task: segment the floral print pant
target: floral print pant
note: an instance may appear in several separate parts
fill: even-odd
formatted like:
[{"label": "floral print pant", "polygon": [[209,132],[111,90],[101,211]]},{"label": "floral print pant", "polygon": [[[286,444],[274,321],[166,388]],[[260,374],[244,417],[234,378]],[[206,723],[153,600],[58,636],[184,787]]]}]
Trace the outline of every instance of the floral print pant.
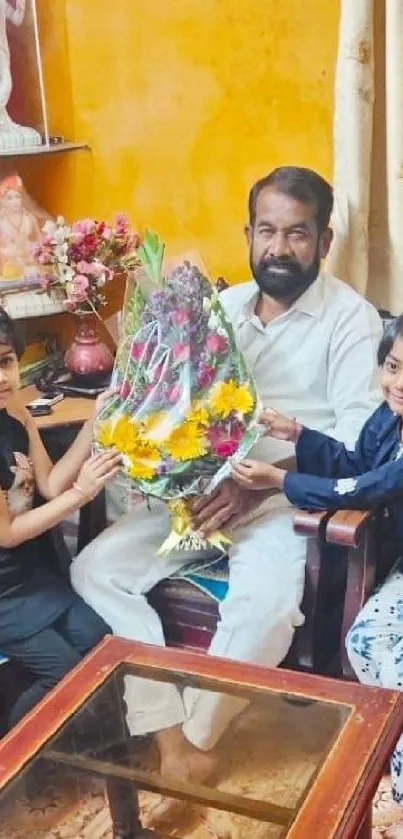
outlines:
[{"label": "floral print pant", "polygon": [[[386,688],[403,689],[403,557],[396,565],[383,585],[377,589],[358,615],[347,636],[346,643],[349,660],[357,676],[362,683],[372,685],[379,685]],[[403,734],[399,740],[391,759],[391,773],[393,798],[398,802],[403,802]]]}]

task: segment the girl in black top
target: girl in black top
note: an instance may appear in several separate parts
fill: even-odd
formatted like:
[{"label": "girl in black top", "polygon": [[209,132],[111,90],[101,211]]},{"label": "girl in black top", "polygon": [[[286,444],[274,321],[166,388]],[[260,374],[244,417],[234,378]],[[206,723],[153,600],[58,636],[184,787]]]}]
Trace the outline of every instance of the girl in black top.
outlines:
[{"label": "girl in black top", "polygon": [[[24,348],[15,326],[4,310],[0,309],[0,652],[18,661],[36,677],[34,682],[19,698],[11,711],[10,724],[14,724],[92,648],[109,629],[103,620],[70,588],[69,584],[50,570],[41,556],[39,536],[60,522],[94,497],[117,471],[119,455],[114,454],[90,456],[92,436],[92,421],[85,423],[69,451],[53,466],[42,444],[35,422],[24,407],[18,392],[19,386],[18,360]],[[48,502],[33,509],[36,490]]]}]

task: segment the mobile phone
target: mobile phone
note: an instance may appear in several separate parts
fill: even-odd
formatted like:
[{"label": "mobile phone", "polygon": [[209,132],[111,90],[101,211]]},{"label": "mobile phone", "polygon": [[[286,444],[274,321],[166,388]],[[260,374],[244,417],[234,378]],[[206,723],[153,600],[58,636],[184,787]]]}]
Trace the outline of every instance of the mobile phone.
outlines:
[{"label": "mobile phone", "polygon": [[26,406],[32,416],[35,417],[46,416],[52,414],[52,409],[50,405],[43,404],[41,405],[36,405],[33,403],[31,403]]},{"label": "mobile phone", "polygon": [[64,399],[64,395],[61,391],[57,390],[52,390],[54,391],[49,391],[31,402],[27,407],[31,407],[46,406],[50,407],[55,404]]}]

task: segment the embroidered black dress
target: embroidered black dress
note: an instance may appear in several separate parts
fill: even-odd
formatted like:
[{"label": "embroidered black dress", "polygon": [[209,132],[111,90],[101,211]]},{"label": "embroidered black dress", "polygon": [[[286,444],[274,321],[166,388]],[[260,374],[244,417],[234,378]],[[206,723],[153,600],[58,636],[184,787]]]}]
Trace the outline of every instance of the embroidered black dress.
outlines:
[{"label": "embroidered black dress", "polygon": [[[50,571],[41,557],[38,540],[34,539],[12,548],[0,548],[0,652],[2,643],[10,643],[28,638],[47,626],[51,625],[74,601],[75,595],[66,582]],[[33,466],[29,459],[29,441],[27,432],[24,426],[4,409],[0,411],[0,487],[4,492],[12,518],[32,508],[35,491],[35,480]]]}]

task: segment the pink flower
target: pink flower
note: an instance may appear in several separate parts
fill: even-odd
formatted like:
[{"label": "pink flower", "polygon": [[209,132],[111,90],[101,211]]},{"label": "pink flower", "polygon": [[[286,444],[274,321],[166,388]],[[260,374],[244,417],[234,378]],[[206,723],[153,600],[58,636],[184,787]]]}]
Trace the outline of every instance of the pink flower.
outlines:
[{"label": "pink flower", "polygon": [[129,381],[128,380],[124,380],[121,386],[120,391],[120,395],[123,399],[127,399],[130,394],[131,390],[131,385]]},{"label": "pink flower", "polygon": [[212,452],[220,458],[225,459],[232,456],[237,450],[245,429],[242,423],[236,421],[229,425],[213,426],[207,430],[207,436],[209,440]]},{"label": "pink flower", "polygon": [[77,270],[79,273],[83,273],[97,277],[98,276],[104,276],[109,275],[110,271],[103,263],[96,261],[89,262],[84,260],[80,260],[77,264]]},{"label": "pink flower", "polygon": [[69,300],[73,302],[74,303],[78,303],[83,302],[87,300],[87,294],[83,291],[76,291],[72,290],[74,291],[69,291],[67,292]]},{"label": "pink flower", "polygon": [[87,300],[87,296],[85,292],[86,291],[68,291],[67,296],[69,300],[74,306],[78,303],[83,303]]},{"label": "pink flower", "polygon": [[130,355],[133,360],[141,360],[144,355],[146,351],[147,347],[147,342],[140,342],[138,343],[133,343],[131,349]]},{"label": "pink flower", "polygon": [[89,218],[85,218],[76,222],[72,226],[72,231],[75,233],[80,234],[84,236],[94,233],[96,229],[96,225],[95,221]]},{"label": "pink flower", "polygon": [[87,274],[90,272],[91,268],[91,264],[87,262],[84,260],[80,260],[77,264],[77,271],[81,274]]},{"label": "pink flower", "polygon": [[187,309],[178,309],[172,313],[172,320],[175,325],[179,327],[189,322],[189,318],[190,314]]},{"label": "pink flower", "polygon": [[188,360],[190,356],[190,348],[189,344],[182,342],[178,342],[172,346],[172,350],[173,358],[176,363],[182,363]]},{"label": "pink flower", "polygon": [[178,384],[174,384],[169,387],[167,394],[167,398],[169,403],[172,404],[176,404],[178,401],[180,397],[181,393],[181,389],[179,385]]},{"label": "pink flower", "polygon": [[229,439],[223,440],[217,444],[214,448],[212,447],[213,453],[220,458],[225,459],[231,457],[236,451],[238,447],[237,441]]},{"label": "pink flower", "polygon": [[111,227],[107,225],[106,224],[102,232],[102,238],[106,241],[110,241],[113,235],[113,232]]},{"label": "pink flower", "polygon": [[159,382],[163,374],[165,365],[164,361],[162,361],[156,366],[152,372],[152,382],[155,384]]},{"label": "pink flower", "polygon": [[126,215],[122,213],[117,213],[115,219],[116,233],[119,235],[126,235],[129,231],[130,227],[128,219]]},{"label": "pink flower", "polygon": [[89,283],[88,277],[83,274],[76,274],[73,280],[73,293],[75,294],[79,293],[84,292],[88,289]]},{"label": "pink flower", "polygon": [[211,367],[203,364],[200,367],[197,374],[197,379],[199,387],[204,390],[208,388],[211,384],[215,376],[215,370]]},{"label": "pink flower", "polygon": [[205,347],[207,351],[214,354],[218,354],[227,350],[228,345],[226,337],[222,336],[217,332],[212,332],[206,337]]},{"label": "pink flower", "polygon": [[43,251],[33,256],[36,256],[36,259],[39,264],[44,264],[44,265],[53,263],[53,256],[51,252],[47,251]]},{"label": "pink flower", "polygon": [[229,431],[231,438],[236,439],[239,443],[242,437],[246,430],[246,426],[238,420],[235,420],[231,423]]},{"label": "pink flower", "polygon": [[113,279],[114,275],[114,271],[113,270],[109,268],[104,266],[104,272],[103,276],[105,280],[105,282],[109,282]]}]

